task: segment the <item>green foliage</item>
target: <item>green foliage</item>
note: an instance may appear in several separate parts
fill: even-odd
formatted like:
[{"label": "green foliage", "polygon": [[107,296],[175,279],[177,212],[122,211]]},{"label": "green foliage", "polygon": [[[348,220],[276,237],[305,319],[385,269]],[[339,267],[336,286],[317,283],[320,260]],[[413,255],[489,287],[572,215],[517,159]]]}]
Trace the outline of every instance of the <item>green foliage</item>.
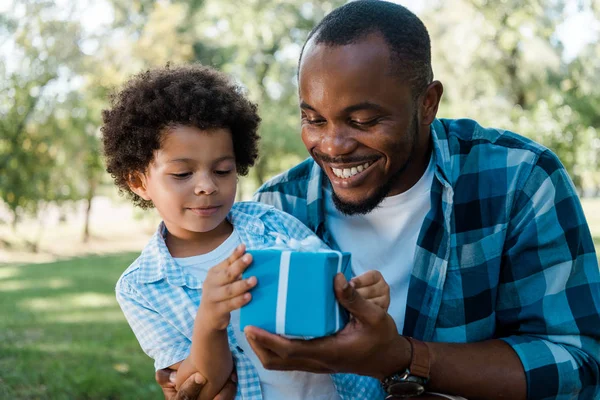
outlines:
[{"label": "green foliage", "polygon": [[0,399],[160,399],[163,395],[153,378],[152,360],[144,354],[124,318],[114,296],[114,284],[126,266],[134,260],[135,253],[111,256],[95,256],[45,264],[19,265],[0,265],[0,370]]},{"label": "green foliage", "polygon": [[556,36],[557,28],[565,18],[566,1],[559,0],[551,2],[532,0],[524,3],[516,0],[497,2],[478,0],[457,0],[450,2],[438,2],[437,7],[422,15],[432,38],[433,65],[435,76],[445,84],[445,92],[439,114],[451,118],[466,117],[475,119],[485,125],[512,130],[545,145],[558,154],[578,188],[600,187],[600,177],[596,171],[600,166],[600,119],[600,90],[594,83],[600,73],[598,40],[590,45],[573,60],[568,61],[563,58],[563,46]]},{"label": "green foliage", "polygon": [[[310,29],[327,13],[346,1],[253,0],[242,3],[230,0],[159,1],[155,0],[107,1],[102,5],[110,8],[111,22],[89,30],[81,20],[85,7],[95,2],[27,1],[14,1],[0,19],[0,83],[0,198],[15,215],[37,212],[44,203],[90,198],[99,184],[108,179],[103,170],[98,134],[101,110],[107,105],[108,95],[131,75],[145,68],[173,63],[201,62],[222,69],[235,77],[259,106],[263,122],[261,126],[261,156],[250,177],[253,187],[308,155],[299,137],[296,72],[299,51]],[[579,188],[600,187],[600,87],[595,83],[600,75],[600,40],[590,44],[571,61],[563,57],[564,48],[555,32],[564,19],[566,0],[548,2],[539,0],[494,2],[483,0],[426,1],[421,15],[431,34],[434,73],[446,86],[439,116],[473,118],[485,125],[509,129],[547,145],[559,155]],[[600,2],[580,3],[600,19]]]}]

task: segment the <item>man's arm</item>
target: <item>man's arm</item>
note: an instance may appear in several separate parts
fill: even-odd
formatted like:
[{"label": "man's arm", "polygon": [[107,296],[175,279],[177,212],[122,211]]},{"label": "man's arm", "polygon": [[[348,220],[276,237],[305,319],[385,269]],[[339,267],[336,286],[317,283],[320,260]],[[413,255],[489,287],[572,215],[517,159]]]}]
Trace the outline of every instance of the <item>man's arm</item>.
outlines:
[{"label": "man's arm", "polygon": [[[577,195],[564,169],[553,154],[546,152],[541,154],[523,187],[516,193],[505,248],[498,292],[497,335],[502,339],[469,344],[429,343],[432,362],[429,390],[460,395],[470,399],[481,398],[580,398],[598,398],[600,375],[600,276],[593,244]],[[407,342],[390,327],[391,316],[373,314],[376,310],[360,309],[361,297],[337,287],[339,299],[358,319],[337,335],[309,342],[289,341],[253,328],[246,328],[249,339],[265,366],[275,369],[294,369],[318,372],[351,372],[380,378],[406,368],[410,356]]]},{"label": "man's arm", "polygon": [[[352,313],[354,318],[345,328],[336,335],[309,341],[292,340],[271,334],[255,327],[247,327],[245,331],[249,341],[265,368],[279,370],[300,370],[319,373],[333,373],[344,372],[370,376],[380,379],[407,368],[410,364],[411,352],[409,342],[397,333],[397,328],[391,316],[378,306],[364,299],[348,284],[343,276],[338,275],[335,282],[335,289],[340,303]],[[459,395],[471,399],[524,399],[526,395],[525,375],[517,354],[507,345],[500,341],[495,340],[486,342],[467,344],[429,343],[431,362],[431,378],[427,390]]]}]

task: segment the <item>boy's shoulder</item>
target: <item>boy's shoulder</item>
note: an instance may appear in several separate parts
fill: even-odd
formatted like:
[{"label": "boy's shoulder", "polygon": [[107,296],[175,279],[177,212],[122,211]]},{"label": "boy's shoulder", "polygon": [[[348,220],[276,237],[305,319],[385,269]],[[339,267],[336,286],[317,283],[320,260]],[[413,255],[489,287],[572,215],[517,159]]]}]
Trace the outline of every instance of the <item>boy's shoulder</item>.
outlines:
[{"label": "boy's shoulder", "polygon": [[160,267],[165,265],[167,261],[163,259],[167,256],[163,254],[162,246],[158,243],[161,227],[157,231],[152,237],[139,255],[125,270],[121,275],[116,285],[117,289],[126,290],[136,287],[141,283],[146,283],[155,281],[161,278],[164,268]]},{"label": "boy's shoulder", "polygon": [[297,219],[289,214],[271,205],[253,201],[242,201],[234,204],[230,212],[234,225],[239,228],[239,227],[244,228],[246,223],[255,223],[259,225],[264,225],[271,226],[275,222],[279,222],[288,223]]},{"label": "boy's shoulder", "polygon": [[303,223],[292,215],[280,210],[273,206],[251,201],[253,202],[240,202],[235,204],[231,211],[231,221],[238,231],[243,234],[246,244],[252,246],[259,242],[263,244],[270,244],[270,240],[265,239],[273,233],[282,234],[288,237],[300,240],[315,234],[303,224]]},{"label": "boy's shoulder", "polygon": [[116,291],[130,291],[136,284],[140,275],[140,270],[143,263],[143,252],[129,265],[121,275],[118,280],[116,284]]}]

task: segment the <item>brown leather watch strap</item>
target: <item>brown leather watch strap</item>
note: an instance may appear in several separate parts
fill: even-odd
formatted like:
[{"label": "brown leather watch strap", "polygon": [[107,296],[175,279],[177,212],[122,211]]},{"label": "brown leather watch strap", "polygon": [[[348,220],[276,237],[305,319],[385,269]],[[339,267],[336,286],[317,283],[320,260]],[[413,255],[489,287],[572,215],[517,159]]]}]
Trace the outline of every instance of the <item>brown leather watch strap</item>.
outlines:
[{"label": "brown leather watch strap", "polygon": [[409,368],[410,374],[416,376],[429,380],[430,368],[430,362],[429,351],[428,347],[426,343],[409,337],[405,337],[409,342],[411,346],[411,362]]}]

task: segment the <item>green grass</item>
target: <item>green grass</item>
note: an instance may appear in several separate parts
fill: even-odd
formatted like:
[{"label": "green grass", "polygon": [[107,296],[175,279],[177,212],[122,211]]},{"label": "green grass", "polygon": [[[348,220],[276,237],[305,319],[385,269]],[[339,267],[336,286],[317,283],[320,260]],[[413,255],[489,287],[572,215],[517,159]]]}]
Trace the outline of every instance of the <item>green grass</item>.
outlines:
[{"label": "green grass", "polygon": [[[0,399],[162,399],[162,393],[153,378],[153,361],[143,353],[117,305],[114,295],[114,285],[120,275],[137,255],[132,253],[109,256],[94,256],[44,264],[14,265],[0,265]],[[600,199],[583,201],[584,207],[597,250],[600,256]]]},{"label": "green grass", "polygon": [[153,378],[153,361],[143,353],[123,316],[114,296],[114,285],[121,273],[134,259],[135,254],[122,254],[114,256],[96,256],[43,264],[21,265],[0,265],[0,399],[162,399],[162,393]]}]

